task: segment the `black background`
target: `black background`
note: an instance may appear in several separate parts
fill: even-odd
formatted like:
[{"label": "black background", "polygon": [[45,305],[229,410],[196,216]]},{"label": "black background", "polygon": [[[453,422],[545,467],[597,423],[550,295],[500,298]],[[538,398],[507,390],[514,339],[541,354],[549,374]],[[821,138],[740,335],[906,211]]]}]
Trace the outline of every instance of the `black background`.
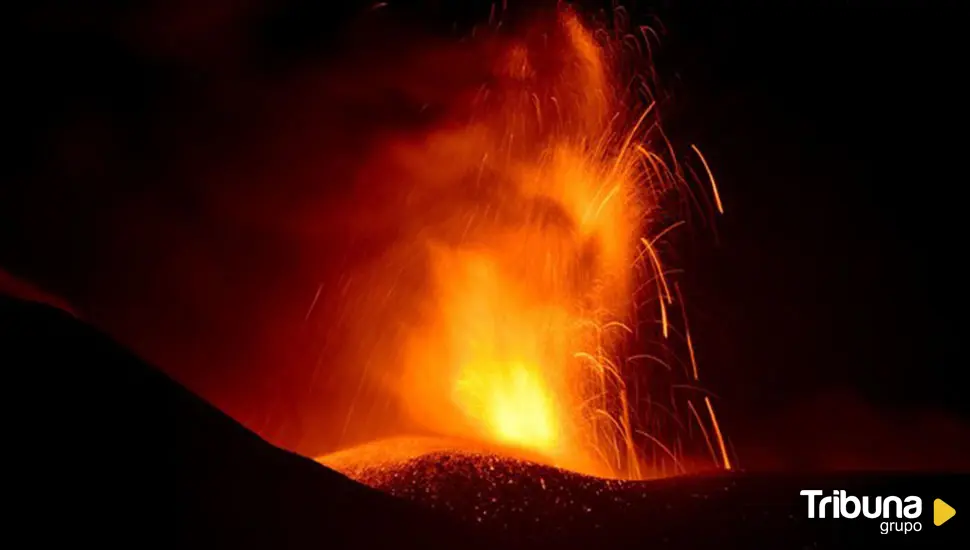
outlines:
[{"label": "black background", "polygon": [[729,214],[722,219],[720,245],[689,271],[704,299],[693,301],[708,314],[701,358],[714,364],[704,372],[732,403],[727,414],[743,414],[738,425],[762,424],[760,438],[800,440],[798,453],[812,457],[841,448],[860,457],[882,446],[890,431],[900,444],[880,450],[890,465],[909,449],[914,459],[960,443],[929,427],[944,420],[924,413],[933,409],[967,417],[966,401],[960,396],[959,337],[954,323],[963,294],[959,239],[959,121],[963,119],[955,68],[960,44],[953,14],[933,3],[888,2],[757,2],[718,8],[681,5],[670,22],[675,62],[682,79],[685,124],[673,126],[694,136],[718,171]]},{"label": "black background", "polygon": [[[720,397],[719,411],[742,464],[752,468],[896,468],[965,467],[967,406],[963,391],[957,322],[963,299],[961,140],[963,129],[960,19],[944,3],[899,1],[891,2],[662,2],[629,7],[635,18],[655,12],[666,28],[657,61],[667,98],[666,128],[676,140],[700,145],[716,174],[727,212],[718,222],[717,240],[701,232],[685,256],[686,285],[704,384]],[[87,3],[83,5],[34,3],[24,19],[13,18],[14,58],[6,80],[14,98],[6,103],[12,143],[0,210],[0,265],[93,313],[124,340],[218,404],[242,388],[214,361],[173,367],[180,354],[208,354],[203,340],[176,340],[185,350],[167,350],[164,327],[191,325],[193,312],[171,305],[171,296],[150,291],[153,266],[133,251],[167,242],[177,254],[178,237],[144,243],[123,238],[130,228],[118,223],[117,212],[152,194],[145,190],[166,182],[168,199],[186,220],[204,211],[188,187],[167,177],[193,167],[195,155],[226,155],[237,129],[221,119],[237,103],[284,109],[262,97],[261,80],[336,54],[330,36],[355,9],[321,2],[234,3]],[[436,31],[483,12],[439,2],[410,12],[414,25]],[[232,247],[232,238],[214,229],[207,246]],[[151,338],[125,331],[125,326],[151,327],[162,327]],[[241,336],[201,323],[193,335],[223,331],[222,339]],[[220,306],[231,316],[236,303],[226,297]],[[158,318],[144,325],[145,312],[156,308]]]}]

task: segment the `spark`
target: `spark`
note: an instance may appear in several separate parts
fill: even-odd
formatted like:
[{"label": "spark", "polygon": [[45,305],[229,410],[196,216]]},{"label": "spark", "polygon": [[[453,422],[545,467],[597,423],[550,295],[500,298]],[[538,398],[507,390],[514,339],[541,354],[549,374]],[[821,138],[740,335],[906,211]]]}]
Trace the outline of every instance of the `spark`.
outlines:
[{"label": "spark", "polygon": [[686,342],[688,347],[691,366],[694,380],[698,380],[699,378],[697,363],[690,333],[688,331],[686,334]]},{"label": "spark", "polygon": [[657,274],[658,285],[662,291],[660,302],[662,321],[663,334],[664,338],[668,338],[669,328],[666,304],[672,304],[673,302],[668,284],[665,276],[663,275],[664,271],[656,251],[650,241],[642,237],[641,240]]},{"label": "spark", "polygon": [[672,371],[672,368],[670,364],[657,356],[649,354],[637,354],[627,358],[627,361],[630,362],[641,359],[647,359],[660,365],[668,371]]},{"label": "spark", "polygon": [[698,426],[701,431],[707,446],[711,455],[712,460],[717,464],[719,462],[710,437],[699,414],[694,406],[692,401],[688,400],[688,407],[696,421]]},{"label": "spark", "polygon": [[692,144],[691,147],[699,157],[704,167],[710,182],[718,212],[724,215],[724,210],[714,176],[705,158],[697,146]]},{"label": "spark", "polygon": [[707,406],[719,445],[723,461],[723,466],[725,470],[731,470],[732,466],[729,458],[727,454],[725,443],[711,402],[709,397],[705,396],[705,402]]},{"label": "spark", "polygon": [[699,373],[688,321],[687,316],[686,309],[683,298],[680,291],[679,285],[675,283],[675,291],[678,297],[678,301],[681,306],[681,313],[684,325],[685,338],[689,354],[690,363],[692,368],[693,379],[698,382],[699,378]]},{"label": "spark", "polygon": [[320,284],[317,288],[316,292],[310,306],[309,307],[304,320],[305,322],[308,321],[312,313],[315,308],[320,296],[323,289],[323,284]]}]

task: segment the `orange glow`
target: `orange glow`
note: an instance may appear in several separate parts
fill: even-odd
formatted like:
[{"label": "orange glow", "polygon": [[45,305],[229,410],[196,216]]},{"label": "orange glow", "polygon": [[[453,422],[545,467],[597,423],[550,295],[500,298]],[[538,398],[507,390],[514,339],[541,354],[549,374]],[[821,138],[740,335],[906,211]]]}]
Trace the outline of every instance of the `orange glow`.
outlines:
[{"label": "orange glow", "polygon": [[[662,199],[684,183],[646,138],[658,128],[651,100],[633,110],[629,96],[613,82],[616,61],[607,45],[599,43],[571,11],[563,9],[551,30],[541,28],[506,46],[494,69],[494,79],[480,89],[467,120],[439,129],[418,145],[406,145],[387,153],[412,168],[429,156],[440,161],[427,167],[423,185],[408,197],[433,196],[440,211],[421,213],[437,220],[433,230],[417,218],[408,221],[420,228],[400,248],[426,265],[427,296],[421,296],[417,320],[402,324],[401,376],[387,383],[415,424],[450,441],[474,441],[510,454],[591,475],[619,478],[640,478],[660,475],[646,464],[643,445],[655,445],[683,471],[676,451],[680,446],[650,433],[629,386],[629,364],[622,347],[642,328],[636,316],[643,288],[655,290],[664,340],[672,333],[667,307],[674,303],[658,240],[678,224],[656,227]],[[696,378],[694,351],[688,335],[690,358]],[[723,441],[711,408],[711,418],[723,450]],[[337,465],[333,455],[321,461]]]}]

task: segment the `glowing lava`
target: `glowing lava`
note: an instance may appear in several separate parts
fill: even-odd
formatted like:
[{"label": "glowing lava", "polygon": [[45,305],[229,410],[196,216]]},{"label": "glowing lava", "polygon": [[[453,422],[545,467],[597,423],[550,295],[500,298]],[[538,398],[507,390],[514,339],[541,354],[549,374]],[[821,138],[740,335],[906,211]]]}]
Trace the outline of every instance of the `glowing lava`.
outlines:
[{"label": "glowing lava", "polygon": [[[628,362],[622,346],[633,334],[659,326],[658,339],[668,336],[669,308],[675,297],[658,253],[658,239],[672,224],[659,221],[663,198],[684,184],[679,171],[667,167],[676,161],[655,151],[647,135],[661,136],[651,101],[638,102],[613,82],[619,73],[610,48],[598,42],[571,11],[563,9],[551,23],[540,24],[512,41],[505,38],[492,75],[471,102],[470,116],[396,152],[409,167],[418,159],[437,159],[421,186],[409,190],[409,204],[432,204],[409,213],[409,225],[419,227],[400,246],[426,265],[427,288],[420,300],[420,321],[403,327],[402,373],[391,385],[410,418],[425,430],[455,440],[468,440],[503,448],[504,452],[586,474],[637,479],[648,475],[642,451],[643,441],[655,441],[676,463],[678,456],[640,426],[646,423],[629,391]],[[660,323],[636,323],[637,307],[650,299],[659,304]]]}]

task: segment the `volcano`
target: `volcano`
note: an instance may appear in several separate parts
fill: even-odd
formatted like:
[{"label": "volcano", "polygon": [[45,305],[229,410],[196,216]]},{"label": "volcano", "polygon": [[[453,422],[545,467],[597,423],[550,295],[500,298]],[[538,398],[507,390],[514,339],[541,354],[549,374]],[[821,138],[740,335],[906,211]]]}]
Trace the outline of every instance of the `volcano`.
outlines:
[{"label": "volcano", "polygon": [[[15,392],[8,402],[8,471],[17,473],[7,498],[15,504],[12,525],[28,540],[56,543],[90,541],[102,547],[257,548],[669,548],[850,548],[864,541],[943,548],[961,528],[960,504],[967,487],[967,476],[906,474],[834,474],[784,475],[735,472],[644,481],[609,480],[570,472],[521,459],[505,458],[486,448],[455,451],[453,443],[415,438],[378,442],[322,459],[343,473],[271,445],[76,317],[48,305],[0,296],[0,340],[7,387]],[[940,497],[958,510],[956,517],[940,528],[925,520],[920,533],[880,535],[876,520],[808,520],[800,489],[842,489],[852,494],[921,496],[927,502]]]}]

